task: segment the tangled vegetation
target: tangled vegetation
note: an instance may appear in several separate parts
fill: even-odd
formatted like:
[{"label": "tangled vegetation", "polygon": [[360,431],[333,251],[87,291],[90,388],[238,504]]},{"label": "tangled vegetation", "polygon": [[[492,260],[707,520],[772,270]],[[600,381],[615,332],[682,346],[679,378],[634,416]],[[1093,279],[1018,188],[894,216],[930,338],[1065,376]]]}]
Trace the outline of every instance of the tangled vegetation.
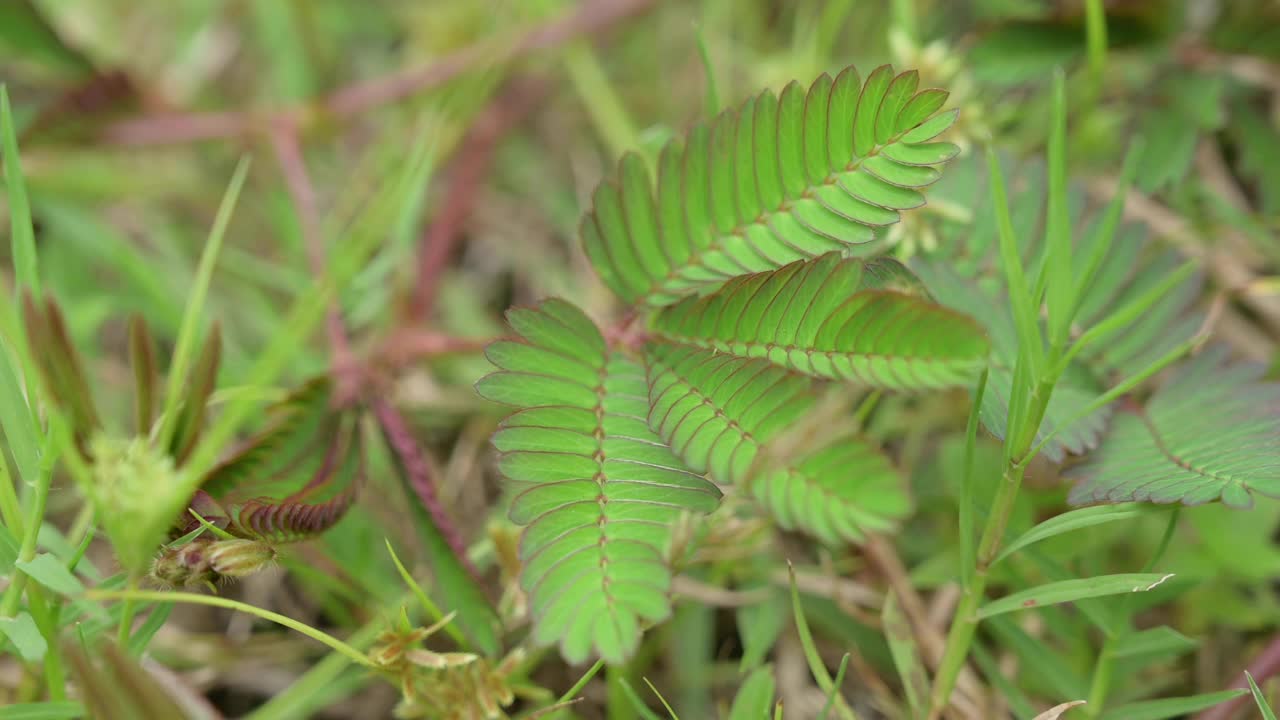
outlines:
[{"label": "tangled vegetation", "polygon": [[0,327],[0,718],[420,718],[1035,719],[1269,718],[1280,653],[1275,534],[1280,496],[1280,10],[1271,2],[896,0],[892,2],[514,2],[497,13],[479,3],[190,3],[16,0],[0,9],[0,144],[9,232]]}]

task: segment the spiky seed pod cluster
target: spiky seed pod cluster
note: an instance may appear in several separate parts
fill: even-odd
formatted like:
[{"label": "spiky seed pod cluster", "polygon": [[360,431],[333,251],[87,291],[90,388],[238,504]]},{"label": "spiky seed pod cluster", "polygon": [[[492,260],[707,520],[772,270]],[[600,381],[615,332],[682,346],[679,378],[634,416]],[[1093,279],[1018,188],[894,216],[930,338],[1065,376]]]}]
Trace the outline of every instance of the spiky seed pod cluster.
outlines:
[{"label": "spiky seed pod cluster", "polygon": [[99,510],[98,515],[114,547],[121,565],[131,572],[143,572],[151,560],[154,550],[163,540],[172,522],[172,515],[167,511],[178,486],[173,460],[167,453],[156,449],[145,437],[121,438],[99,433],[93,436],[89,444],[93,465],[93,482],[86,490]]},{"label": "spiky seed pod cluster", "polygon": [[151,578],[164,586],[207,587],[213,588],[216,583],[225,579],[246,577],[271,566],[276,559],[276,550],[270,545],[256,540],[198,538],[181,546],[165,548],[152,563]]}]

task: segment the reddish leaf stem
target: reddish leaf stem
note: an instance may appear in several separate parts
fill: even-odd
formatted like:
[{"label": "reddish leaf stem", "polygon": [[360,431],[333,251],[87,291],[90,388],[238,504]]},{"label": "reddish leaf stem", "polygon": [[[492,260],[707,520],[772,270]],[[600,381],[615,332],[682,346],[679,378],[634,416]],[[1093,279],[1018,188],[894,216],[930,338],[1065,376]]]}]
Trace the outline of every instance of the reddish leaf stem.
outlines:
[{"label": "reddish leaf stem", "polygon": [[479,572],[468,558],[466,546],[459,531],[440,502],[433,480],[431,466],[415,439],[406,420],[396,407],[380,395],[370,398],[370,406],[412,490],[457,559],[479,585],[483,587]]},{"label": "reddish leaf stem", "polygon": [[590,34],[639,13],[652,5],[654,0],[584,0],[573,11],[527,31],[515,38],[505,37],[480,42],[447,55],[431,64],[356,83],[309,102],[266,113],[254,111],[234,111],[199,113],[168,112],[131,118],[106,126],[102,137],[111,142],[127,145],[158,145],[240,137],[263,132],[270,133],[281,124],[300,128],[309,127],[320,121],[344,121],[375,107],[396,102],[441,85],[468,71],[510,60],[532,52],[553,47],[582,35]]},{"label": "reddish leaf stem", "polygon": [[[293,124],[281,122],[273,130],[271,136],[272,146],[297,212],[311,272],[322,274],[327,263],[315,189],[307,170],[299,139],[298,128]],[[331,354],[331,366],[335,381],[335,403],[341,406],[351,403],[358,396],[364,373],[361,365],[352,352],[346,328],[335,299],[328,310],[326,326]]]},{"label": "reddish leaf stem", "polygon": [[524,118],[546,91],[546,83],[540,81],[516,82],[489,106],[472,125],[462,140],[451,163],[450,184],[432,222],[426,228],[420,240],[416,283],[404,311],[403,326],[414,329],[424,323],[434,307],[440,278],[463,233],[463,226],[471,214],[479,194],[479,189],[490,168],[496,148],[503,137]]}]

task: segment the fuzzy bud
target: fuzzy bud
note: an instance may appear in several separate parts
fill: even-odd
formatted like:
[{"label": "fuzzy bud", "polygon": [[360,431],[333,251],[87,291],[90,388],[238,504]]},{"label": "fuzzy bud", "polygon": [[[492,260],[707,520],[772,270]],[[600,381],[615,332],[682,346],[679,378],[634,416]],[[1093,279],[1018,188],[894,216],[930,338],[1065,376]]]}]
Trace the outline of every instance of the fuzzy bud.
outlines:
[{"label": "fuzzy bud", "polygon": [[219,576],[238,578],[254,574],[272,565],[276,558],[276,551],[272,546],[259,541],[246,539],[216,540],[209,545],[208,555],[210,568]]}]

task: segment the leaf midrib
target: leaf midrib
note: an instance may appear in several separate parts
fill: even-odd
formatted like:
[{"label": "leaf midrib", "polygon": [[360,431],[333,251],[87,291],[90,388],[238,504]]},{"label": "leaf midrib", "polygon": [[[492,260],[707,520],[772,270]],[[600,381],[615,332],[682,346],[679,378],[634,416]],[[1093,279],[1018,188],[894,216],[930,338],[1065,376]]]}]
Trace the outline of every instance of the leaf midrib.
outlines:
[{"label": "leaf midrib", "polygon": [[[664,292],[668,284],[682,275],[685,269],[709,267],[703,259],[706,254],[725,252],[724,239],[730,237],[746,238],[748,228],[761,225],[768,229],[768,218],[791,211],[794,202],[804,199],[813,199],[817,189],[838,184],[840,175],[858,171],[866,160],[877,156],[887,147],[897,144],[909,130],[897,133],[885,143],[875,146],[867,155],[853,159],[841,169],[832,170],[820,183],[811,184],[797,197],[785,196],[776,209],[760,213],[750,222],[741,222],[727,233],[715,232],[712,241],[707,247],[695,250],[684,264],[678,267],[673,266],[662,279],[655,281],[636,301],[642,305],[652,305],[654,297]],[[900,215],[897,210],[889,209]],[[661,234],[661,223],[658,230]]]},{"label": "leaf midrib", "polygon": [[684,335],[663,331],[656,331],[650,337],[669,343],[689,345],[702,349],[723,352],[749,359],[754,359],[758,356],[748,356],[733,349],[738,346],[747,349],[764,348],[767,352],[777,349],[787,352],[800,351],[807,356],[824,355],[829,358],[836,356],[855,357],[935,365],[977,363],[985,362],[985,358],[977,357],[971,359],[955,356],[921,355],[917,356],[875,352],[824,350],[791,344],[785,345],[770,342],[748,341],[722,341],[729,349],[722,347],[714,340],[701,336]]}]

